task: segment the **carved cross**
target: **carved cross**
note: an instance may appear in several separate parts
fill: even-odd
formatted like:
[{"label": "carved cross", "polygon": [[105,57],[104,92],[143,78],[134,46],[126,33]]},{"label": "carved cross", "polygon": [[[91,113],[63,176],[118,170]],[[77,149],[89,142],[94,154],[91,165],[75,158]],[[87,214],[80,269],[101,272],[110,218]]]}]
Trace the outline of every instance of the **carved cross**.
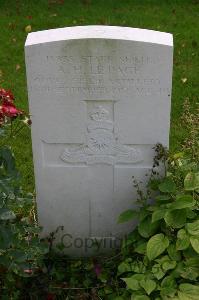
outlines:
[{"label": "carved cross", "polygon": [[[70,164],[78,166],[83,164],[88,166],[87,171],[85,169],[85,174],[88,178],[89,186],[89,200],[88,198],[90,208],[89,215],[89,233],[90,237],[96,238],[95,230],[95,224],[97,224],[96,231],[99,235],[99,227],[100,222],[107,231],[111,228],[112,224],[118,220],[108,220],[110,214],[106,214],[106,220],[103,211],[100,210],[103,207],[111,210],[110,213],[115,209],[116,204],[114,199],[115,187],[115,165],[119,164],[124,165],[138,163],[143,161],[143,153],[133,145],[124,145],[118,142],[114,128],[114,101],[104,101],[94,100],[92,101],[87,101],[87,111],[88,119],[85,131],[86,137],[86,143],[80,145],[68,144],[61,154],[60,159],[70,166]],[[107,236],[107,232],[101,232],[101,236]]]}]

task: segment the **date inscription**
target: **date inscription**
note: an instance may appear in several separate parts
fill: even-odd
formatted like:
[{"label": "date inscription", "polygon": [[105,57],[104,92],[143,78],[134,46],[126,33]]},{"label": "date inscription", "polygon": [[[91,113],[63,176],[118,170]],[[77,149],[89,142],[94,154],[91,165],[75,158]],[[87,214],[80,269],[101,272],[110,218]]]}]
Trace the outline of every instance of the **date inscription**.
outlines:
[{"label": "date inscription", "polygon": [[37,89],[48,92],[53,91],[57,93],[62,93],[70,95],[104,95],[109,94],[113,95],[131,93],[131,94],[147,96],[154,95],[170,94],[170,90],[163,84],[158,76],[154,76],[148,71],[158,67],[157,66],[160,61],[160,57],[138,56],[122,56],[118,57],[114,56],[82,56],[78,57],[74,56],[54,56],[50,55],[45,57],[45,59],[41,61],[41,65],[46,65],[48,69],[54,71],[49,74],[48,70],[45,74],[43,72],[36,74],[32,77],[32,83],[29,89]]}]

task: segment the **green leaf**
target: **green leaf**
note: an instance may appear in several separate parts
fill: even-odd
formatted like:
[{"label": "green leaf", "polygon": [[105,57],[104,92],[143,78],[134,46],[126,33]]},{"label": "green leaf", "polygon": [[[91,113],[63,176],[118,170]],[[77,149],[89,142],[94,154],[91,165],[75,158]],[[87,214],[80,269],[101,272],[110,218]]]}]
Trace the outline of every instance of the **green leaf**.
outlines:
[{"label": "green leaf", "polygon": [[155,210],[152,215],[152,223],[164,218],[165,214],[167,210],[168,209],[157,209],[159,210]]},{"label": "green leaf", "polygon": [[131,300],[150,300],[150,298],[148,296],[144,295],[132,295],[131,298]]},{"label": "green leaf", "polygon": [[199,290],[199,286],[194,285],[187,283],[183,283],[182,285],[181,283],[179,287],[180,291],[178,294],[178,295],[180,299],[181,300],[198,300]]},{"label": "green leaf", "polygon": [[131,271],[135,272],[136,273],[140,273],[142,274],[146,272],[146,267],[143,262],[139,261],[136,261],[136,260],[132,262],[131,265]]},{"label": "green leaf", "polygon": [[152,268],[152,272],[155,278],[157,278],[159,280],[165,275],[165,271],[164,273],[161,267],[159,264],[155,264]]},{"label": "green leaf", "polygon": [[140,222],[138,226],[138,231],[141,236],[145,238],[147,238],[154,234],[156,231],[159,225],[159,223],[157,222],[152,223],[151,220],[151,216],[148,216]]},{"label": "green leaf", "polygon": [[170,210],[166,212],[164,219],[167,224],[168,225],[174,228],[180,228],[185,225],[186,221],[186,209],[182,209],[180,210],[174,210],[170,211]]},{"label": "green leaf", "polygon": [[162,257],[156,259],[155,261],[159,263],[160,264],[161,264],[171,259],[169,257],[168,255],[165,255],[161,256]]},{"label": "green leaf", "polygon": [[13,214],[15,213],[6,208],[1,208],[0,211],[0,220],[12,220],[16,218],[15,214]]},{"label": "green leaf", "polygon": [[177,235],[177,239],[176,246],[177,250],[184,250],[188,248],[190,243],[189,238],[189,237],[184,229],[182,229],[178,231]]},{"label": "green leaf", "polygon": [[199,256],[196,257],[187,259],[185,262],[186,266],[191,267],[197,267],[199,271]]},{"label": "green leaf", "polygon": [[18,174],[18,173],[15,166],[15,159],[12,152],[10,147],[5,146],[0,148],[0,166],[2,163],[7,173],[11,176],[17,176]]},{"label": "green leaf", "polygon": [[124,280],[127,286],[127,288],[131,289],[132,290],[139,290],[140,288],[139,281],[136,279],[129,277],[131,278],[122,278],[123,282]]},{"label": "green leaf", "polygon": [[191,191],[198,190],[199,188],[199,172],[195,173],[193,172],[191,172],[187,174],[184,180],[184,186],[185,190]]},{"label": "green leaf", "polygon": [[134,230],[134,231],[130,233],[127,237],[123,239],[122,246],[123,250],[124,248],[128,248],[128,246],[132,244],[138,240],[139,238],[140,237],[138,231],[137,233],[137,229]]},{"label": "green leaf", "polygon": [[119,275],[126,272],[131,272],[132,271],[131,268],[130,264],[126,262],[123,262],[119,264],[118,269],[118,275]]},{"label": "green leaf", "polygon": [[193,207],[196,203],[196,202],[192,196],[190,195],[178,195],[175,202],[172,203],[169,207],[170,210],[180,209]]},{"label": "green leaf", "polygon": [[187,283],[184,283],[180,284],[179,288],[182,292],[189,293],[189,295],[193,296],[197,295],[198,297],[199,293],[199,285],[197,284],[198,285]]},{"label": "green leaf", "polygon": [[140,222],[146,218],[146,217],[150,215],[150,212],[147,210],[143,208],[139,211],[139,220]]},{"label": "green leaf", "polygon": [[149,184],[148,182],[148,187],[153,190],[155,191],[158,190],[158,187],[161,181],[162,180],[155,178],[157,179],[150,179]]},{"label": "green leaf", "polygon": [[148,243],[144,242],[142,243],[135,248],[134,251],[137,253],[141,254],[145,254],[146,252],[146,248],[147,244]]},{"label": "green leaf", "polygon": [[167,276],[162,280],[161,285],[161,295],[163,299],[168,296],[172,297],[172,300],[176,292],[176,283],[173,277],[171,276]]},{"label": "green leaf", "polygon": [[197,215],[197,213],[195,211],[191,210],[187,210],[187,218],[190,219],[196,219]]},{"label": "green leaf", "polygon": [[161,287],[166,287],[170,286],[171,287],[175,287],[176,285],[174,278],[171,276],[167,276],[162,280],[161,285]]},{"label": "green leaf", "polygon": [[130,277],[133,279],[137,279],[135,280],[140,281],[145,278],[145,275],[143,274],[135,274]]},{"label": "green leaf", "polygon": [[190,238],[190,242],[194,250],[199,254],[199,237],[191,236]]},{"label": "green leaf", "polygon": [[150,259],[148,260],[152,260],[159,256],[160,254],[164,252],[169,245],[169,241],[168,238],[161,233],[162,234],[157,234],[149,239],[148,243],[147,244],[147,257]]},{"label": "green leaf", "polygon": [[161,194],[155,197],[157,198],[154,198],[158,201],[163,202],[168,202],[170,199],[171,201],[171,199],[170,195],[165,194]]},{"label": "green leaf", "polygon": [[120,215],[118,219],[118,223],[122,223],[127,222],[135,218],[136,218],[138,213],[135,211],[131,210],[127,210],[122,213]]},{"label": "green leaf", "polygon": [[106,273],[101,273],[98,277],[99,280],[103,283],[107,283],[108,278]]},{"label": "green leaf", "polygon": [[187,279],[190,280],[195,280],[193,281],[197,280],[197,279],[199,275],[199,256],[194,258],[190,258],[186,260],[185,259],[185,264],[184,269],[181,273],[181,275],[182,277]]},{"label": "green leaf", "polygon": [[154,291],[156,287],[156,282],[154,280],[148,279],[145,280],[145,279],[141,280],[140,283],[141,287],[143,287],[147,294],[150,295],[152,291]]},{"label": "green leaf", "polygon": [[180,251],[177,251],[176,246],[177,245],[172,244],[171,243],[167,249],[167,253],[168,251],[169,256],[172,260],[179,261],[181,260],[181,255]]},{"label": "green leaf", "polygon": [[183,278],[188,280],[189,281],[196,281],[198,277],[199,273],[198,272],[195,268],[187,268],[185,266],[183,270],[181,270],[180,275]]},{"label": "green leaf", "polygon": [[196,254],[194,249],[193,249],[191,245],[188,247],[188,248],[183,251],[183,255],[187,258],[195,258]]},{"label": "green leaf", "polygon": [[189,234],[196,236],[199,236],[199,220],[197,220],[191,223],[187,223],[186,225],[186,228]]},{"label": "green leaf", "polygon": [[176,186],[172,179],[168,177],[167,176],[161,184],[160,183],[158,187],[161,192],[166,193],[171,193],[175,192],[176,188]]},{"label": "green leaf", "polygon": [[194,297],[193,299],[193,297],[182,292],[178,291],[178,298],[174,298],[177,300],[197,300],[199,299]]},{"label": "green leaf", "polygon": [[165,261],[162,265],[163,270],[166,271],[173,269],[176,267],[176,261],[168,260],[169,261]]}]

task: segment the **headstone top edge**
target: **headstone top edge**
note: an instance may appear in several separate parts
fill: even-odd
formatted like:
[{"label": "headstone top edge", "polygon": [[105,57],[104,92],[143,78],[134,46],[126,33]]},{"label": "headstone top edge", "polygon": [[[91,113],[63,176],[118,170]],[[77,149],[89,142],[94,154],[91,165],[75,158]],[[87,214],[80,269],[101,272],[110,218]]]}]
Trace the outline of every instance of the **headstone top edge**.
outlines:
[{"label": "headstone top edge", "polygon": [[133,41],[150,43],[153,44],[159,44],[167,46],[173,46],[173,35],[169,33],[156,31],[152,30],[135,28],[127,27],[114,26],[92,25],[87,26],[77,26],[61,28],[40,31],[34,32],[29,33],[26,40],[25,47],[40,44],[59,41],[75,40],[82,39],[105,39]]}]

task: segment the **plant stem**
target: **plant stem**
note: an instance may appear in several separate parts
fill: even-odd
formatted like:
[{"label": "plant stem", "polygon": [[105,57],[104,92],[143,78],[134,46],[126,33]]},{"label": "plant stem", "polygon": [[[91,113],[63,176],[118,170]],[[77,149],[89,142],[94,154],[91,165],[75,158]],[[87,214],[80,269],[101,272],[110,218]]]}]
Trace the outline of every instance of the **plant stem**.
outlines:
[{"label": "plant stem", "polygon": [[13,122],[11,117],[10,122],[11,126],[10,127],[10,137],[13,137]]}]

